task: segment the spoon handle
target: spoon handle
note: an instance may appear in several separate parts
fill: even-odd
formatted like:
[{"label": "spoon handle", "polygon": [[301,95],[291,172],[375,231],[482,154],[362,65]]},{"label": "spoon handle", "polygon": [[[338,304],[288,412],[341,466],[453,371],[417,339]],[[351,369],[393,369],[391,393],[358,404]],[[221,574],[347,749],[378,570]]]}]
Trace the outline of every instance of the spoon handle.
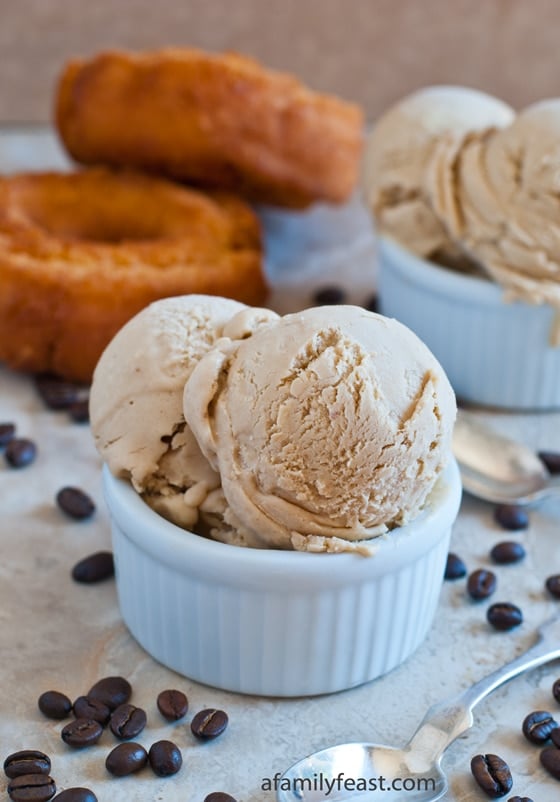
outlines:
[{"label": "spoon handle", "polygon": [[544,623],[537,632],[537,641],[523,654],[494,671],[457,696],[431,707],[409,742],[407,749],[424,754],[429,760],[437,760],[449,745],[462,733],[471,727],[473,722],[472,710],[476,704],[501,685],[521,673],[550,661],[560,656],[560,615]]}]

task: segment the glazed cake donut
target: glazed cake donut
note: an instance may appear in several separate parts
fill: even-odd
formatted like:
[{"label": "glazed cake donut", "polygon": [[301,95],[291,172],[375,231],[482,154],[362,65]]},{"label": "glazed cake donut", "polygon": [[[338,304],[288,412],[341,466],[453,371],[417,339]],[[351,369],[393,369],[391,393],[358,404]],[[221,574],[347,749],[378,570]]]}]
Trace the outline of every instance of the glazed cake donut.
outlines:
[{"label": "glazed cake donut", "polygon": [[242,200],[224,193],[204,194],[158,178],[127,172],[114,172],[103,168],[71,173],[39,173],[0,178],[0,360],[15,369],[38,372],[51,372],[72,380],[89,381],[99,355],[117,330],[143,307],[160,298],[191,293],[227,296],[250,304],[261,305],[267,293],[262,268],[260,228],[256,216]]},{"label": "glazed cake donut", "polygon": [[156,172],[187,182],[234,191],[256,202],[296,208],[304,207],[315,201],[341,202],[348,198],[356,184],[363,141],[363,114],[359,107],[329,95],[312,92],[291,75],[269,70],[250,58],[233,53],[214,55],[191,49],[167,49],[149,53],[105,52],[85,61],[72,61],[65,66],[57,88],[56,117],[59,134],[70,155],[79,163],[132,167]]}]

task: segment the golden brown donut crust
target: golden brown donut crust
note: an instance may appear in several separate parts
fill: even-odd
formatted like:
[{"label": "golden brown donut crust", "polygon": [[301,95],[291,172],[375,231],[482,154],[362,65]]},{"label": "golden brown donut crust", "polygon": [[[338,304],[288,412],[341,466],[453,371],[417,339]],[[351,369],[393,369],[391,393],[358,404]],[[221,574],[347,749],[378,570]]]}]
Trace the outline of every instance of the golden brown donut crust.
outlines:
[{"label": "golden brown donut crust", "polygon": [[253,201],[294,208],[304,207],[315,201],[341,202],[348,198],[356,184],[363,141],[363,114],[359,107],[329,95],[312,92],[291,75],[268,70],[252,59],[232,53],[214,55],[191,49],[166,49],[150,53],[104,52],[86,61],[68,62],[58,83],[56,118],[60,136],[72,158],[81,163],[131,167],[157,172],[179,180],[234,191]]},{"label": "golden brown donut crust", "polygon": [[14,369],[38,372],[48,371],[72,380],[89,381],[100,354],[117,330],[144,306],[160,298],[191,293],[221,295],[259,306],[266,297],[259,222],[249,207],[238,198],[221,193],[211,195],[187,189],[166,180],[132,173],[116,173],[103,169],[92,169],[70,174],[54,173],[26,174],[0,178],[0,359]]}]

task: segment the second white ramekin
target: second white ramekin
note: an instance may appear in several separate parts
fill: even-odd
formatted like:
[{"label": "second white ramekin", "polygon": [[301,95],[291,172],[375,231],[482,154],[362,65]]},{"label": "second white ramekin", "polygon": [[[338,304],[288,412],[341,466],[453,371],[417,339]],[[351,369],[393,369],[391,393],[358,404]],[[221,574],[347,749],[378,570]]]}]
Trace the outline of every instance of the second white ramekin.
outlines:
[{"label": "second white ramekin", "polygon": [[115,478],[104,467],[104,491],[111,517],[117,587],[122,617],[135,638],[155,659],[191,679],[226,690],[270,696],[314,695],[343,690],[376,678],[403,662],[423,641],[432,622],[440,593],[452,525],[460,505],[461,487],[457,466],[453,461],[440,478],[423,512],[412,522],[379,539],[376,553],[370,557],[353,554],[317,554],[244,548],[212,541],[177,527],[153,512],[124,480]]},{"label": "second white ramekin", "polygon": [[387,238],[378,237],[378,283],[380,310],[384,315],[398,319],[414,331],[432,351],[444,369],[459,399],[468,402],[493,407],[522,410],[560,409],[560,348],[548,344],[556,313],[550,306],[504,301],[504,290],[491,281],[450,270],[415,256]]}]

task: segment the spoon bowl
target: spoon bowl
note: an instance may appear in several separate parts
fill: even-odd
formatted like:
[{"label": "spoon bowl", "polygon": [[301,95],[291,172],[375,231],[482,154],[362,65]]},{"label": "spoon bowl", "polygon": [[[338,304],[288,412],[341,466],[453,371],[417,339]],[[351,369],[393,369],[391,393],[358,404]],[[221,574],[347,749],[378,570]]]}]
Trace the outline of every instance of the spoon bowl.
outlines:
[{"label": "spoon bowl", "polygon": [[504,504],[530,505],[538,502],[548,495],[560,493],[560,476],[551,476],[546,467],[533,450],[523,444],[499,434],[481,422],[471,413],[459,410],[453,434],[453,451],[459,465],[463,487],[470,494],[490,502]]},{"label": "spoon bowl", "polygon": [[406,798],[407,802],[434,802],[442,797],[448,788],[448,782],[440,766],[441,759],[446,748],[461,734],[472,726],[475,705],[502,684],[523,672],[560,657],[560,616],[551,619],[539,628],[536,643],[523,654],[480,680],[456,697],[431,707],[411,739],[402,749],[370,743],[348,743],[330,747],[314,753],[296,763],[279,778],[277,788],[277,802],[391,802]]}]

